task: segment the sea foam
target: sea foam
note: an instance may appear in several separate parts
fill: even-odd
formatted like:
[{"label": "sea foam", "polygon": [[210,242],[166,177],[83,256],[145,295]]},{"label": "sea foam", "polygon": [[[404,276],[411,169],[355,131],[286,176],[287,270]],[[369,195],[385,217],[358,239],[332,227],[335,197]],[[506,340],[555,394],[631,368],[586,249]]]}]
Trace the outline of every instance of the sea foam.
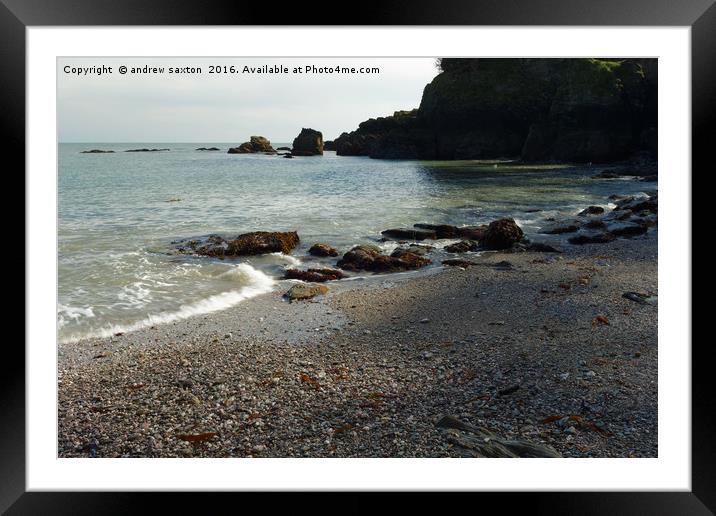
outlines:
[{"label": "sea foam", "polygon": [[[170,323],[185,319],[193,316],[206,314],[226,309],[234,306],[243,301],[271,291],[274,289],[275,281],[267,275],[245,263],[241,263],[222,273],[219,277],[241,284],[240,288],[213,295],[195,302],[183,305],[176,310],[149,315],[145,318],[134,323],[123,325],[110,325],[96,331],[79,335],[75,334],[60,338],[60,343],[72,342],[87,338],[108,337],[119,332],[131,332],[152,326]],[[87,314],[79,313],[77,317]],[[91,308],[87,310],[91,313]]]}]

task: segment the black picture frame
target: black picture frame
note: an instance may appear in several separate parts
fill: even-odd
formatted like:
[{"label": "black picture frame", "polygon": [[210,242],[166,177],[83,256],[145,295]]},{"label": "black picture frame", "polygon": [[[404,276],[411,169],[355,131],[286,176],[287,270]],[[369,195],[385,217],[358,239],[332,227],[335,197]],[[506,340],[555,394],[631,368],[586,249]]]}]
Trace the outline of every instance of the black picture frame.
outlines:
[{"label": "black picture frame", "polygon": [[[403,2],[396,0],[360,4],[359,8],[343,11],[340,6],[293,4],[272,11],[269,17],[261,4],[241,4],[237,2],[149,0],[0,0],[0,53],[2,84],[0,94],[2,126],[5,137],[5,153],[19,158],[18,166],[25,166],[25,31],[28,26],[155,25],[518,25],[687,26],[691,28],[692,112],[692,168],[705,168],[716,129],[716,0],[669,1],[665,0],[456,0]],[[711,393],[712,362],[708,358],[708,342],[692,346],[692,492],[481,494],[480,507],[487,501],[499,503],[500,511],[529,507],[530,512],[557,514],[713,514],[716,510],[716,431],[714,398]],[[8,514],[124,514],[150,507],[146,493],[25,493],[25,350],[9,348],[9,342],[5,344],[0,390],[0,509]],[[179,506],[179,512],[205,513],[208,506],[181,493],[166,493],[158,495],[166,513]],[[373,496],[354,493],[344,499],[340,512],[364,512],[376,508]],[[425,506],[424,496],[416,494],[403,498],[401,513]],[[292,511],[304,508],[319,510],[305,493]],[[249,493],[240,505],[248,508],[254,504]],[[670,343],[686,347],[688,342]]]}]

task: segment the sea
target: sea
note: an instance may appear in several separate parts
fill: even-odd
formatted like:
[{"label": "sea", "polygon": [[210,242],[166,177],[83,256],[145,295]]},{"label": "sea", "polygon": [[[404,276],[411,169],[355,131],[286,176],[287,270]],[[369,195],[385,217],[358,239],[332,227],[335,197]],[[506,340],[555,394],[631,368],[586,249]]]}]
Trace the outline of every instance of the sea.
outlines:
[{"label": "sea", "polygon": [[[312,243],[325,242],[343,252],[360,243],[374,243],[391,252],[396,242],[380,242],[382,230],[421,223],[475,225],[507,216],[514,218],[530,239],[552,242],[564,237],[539,234],[552,220],[572,216],[588,205],[607,206],[609,194],[634,194],[655,189],[657,185],[632,179],[604,180],[591,178],[605,166],[527,165],[505,160],[461,161],[376,160],[365,157],[346,157],[327,151],[323,156],[286,158],[260,154],[227,154],[227,149],[237,143],[122,143],[59,143],[58,148],[58,268],[57,321],[59,341],[66,342],[130,331],[232,307],[283,286],[283,271],[288,267],[334,266],[337,258],[316,260],[306,254]],[[301,243],[290,255],[274,254],[225,260],[176,254],[174,241],[212,234],[231,236],[257,230],[298,232]],[[135,148],[169,148],[158,152],[123,152]],[[115,153],[85,154],[89,149],[115,150]],[[455,241],[442,240],[429,243],[440,248]],[[218,147],[221,151],[198,151],[199,147]],[[441,266],[439,250],[432,267]],[[273,143],[276,148],[291,144]]]}]

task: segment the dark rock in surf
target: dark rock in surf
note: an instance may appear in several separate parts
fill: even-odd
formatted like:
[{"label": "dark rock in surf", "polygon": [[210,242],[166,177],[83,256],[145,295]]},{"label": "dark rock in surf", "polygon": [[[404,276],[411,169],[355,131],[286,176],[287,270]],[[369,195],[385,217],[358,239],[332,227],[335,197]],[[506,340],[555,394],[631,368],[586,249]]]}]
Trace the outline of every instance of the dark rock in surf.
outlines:
[{"label": "dark rock in surf", "polygon": [[307,270],[290,269],[286,270],[284,278],[287,279],[296,279],[308,282],[323,282],[343,279],[345,275],[342,271],[338,270],[325,268],[321,269],[315,268],[311,268]]},{"label": "dark rock in surf", "polygon": [[360,245],[353,248],[346,253],[337,264],[341,269],[354,271],[363,270],[375,272],[396,272],[420,268],[428,265],[432,262],[428,259],[411,252],[406,251],[397,256],[389,256],[383,255],[378,247],[370,245]]},{"label": "dark rock in surf", "polygon": [[469,240],[465,240],[449,245],[444,248],[445,251],[451,253],[463,253],[467,252],[476,251],[479,249],[479,245],[477,242]]},{"label": "dark rock in surf", "polygon": [[436,239],[437,237],[436,232],[431,230],[415,228],[417,229],[405,228],[395,228],[382,231],[381,233],[386,239],[399,240],[415,240]]},{"label": "dark rock in surf", "polygon": [[83,153],[90,154],[107,153],[113,153],[116,151],[110,150],[92,149],[90,150],[85,150],[80,152]]},{"label": "dark rock in surf", "polygon": [[487,249],[496,250],[508,249],[518,242],[523,239],[524,235],[520,227],[516,224],[514,220],[510,218],[504,218],[491,222],[488,226],[481,241],[481,245]]},{"label": "dark rock in surf", "polygon": [[321,257],[333,257],[338,256],[337,250],[326,244],[320,243],[316,243],[311,246],[308,252],[311,255]]},{"label": "dark rock in surf", "polygon": [[580,212],[579,215],[582,216],[594,215],[603,214],[605,211],[603,207],[599,206],[589,206]]}]

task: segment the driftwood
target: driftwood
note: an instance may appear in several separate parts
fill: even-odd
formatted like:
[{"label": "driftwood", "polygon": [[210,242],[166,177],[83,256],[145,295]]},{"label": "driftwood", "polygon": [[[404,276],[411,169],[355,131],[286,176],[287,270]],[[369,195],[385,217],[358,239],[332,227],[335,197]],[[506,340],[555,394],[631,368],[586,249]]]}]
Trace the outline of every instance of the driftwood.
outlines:
[{"label": "driftwood", "polygon": [[557,451],[550,447],[522,440],[512,440],[502,438],[481,427],[477,427],[461,421],[452,416],[444,416],[435,425],[443,431],[449,443],[459,448],[466,457],[491,458],[559,458],[562,456]]}]

